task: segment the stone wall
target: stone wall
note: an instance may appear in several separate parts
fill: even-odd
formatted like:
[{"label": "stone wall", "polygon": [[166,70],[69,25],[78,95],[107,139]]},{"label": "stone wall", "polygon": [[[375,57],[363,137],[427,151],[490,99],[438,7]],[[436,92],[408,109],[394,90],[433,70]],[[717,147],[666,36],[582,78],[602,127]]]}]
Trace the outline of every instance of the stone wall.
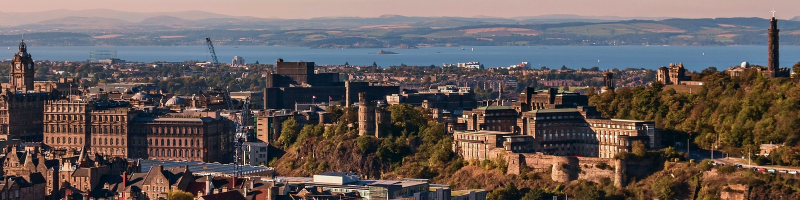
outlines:
[{"label": "stone wall", "polygon": [[551,170],[551,177],[554,181],[565,182],[580,179],[596,182],[606,179],[613,181],[616,187],[623,187],[625,184],[625,176],[627,167],[625,161],[613,159],[588,157],[571,157],[557,156],[529,153],[517,153],[508,155],[508,174],[519,174],[524,166],[533,171],[542,171]]}]

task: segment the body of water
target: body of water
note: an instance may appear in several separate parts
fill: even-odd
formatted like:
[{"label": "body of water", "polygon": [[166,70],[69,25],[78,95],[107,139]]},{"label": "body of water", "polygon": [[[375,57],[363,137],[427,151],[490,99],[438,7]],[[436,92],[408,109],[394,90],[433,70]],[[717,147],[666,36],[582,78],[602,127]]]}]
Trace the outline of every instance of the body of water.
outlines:
[{"label": "body of water", "polygon": [[[527,61],[534,68],[545,66],[553,68],[564,66],[571,68],[588,68],[596,66],[602,69],[619,68],[644,68],[653,69],[673,63],[682,62],[690,70],[701,70],[713,65],[721,70],[747,61],[752,64],[767,65],[767,46],[761,46],[576,46],[550,46],[546,47],[534,46],[503,46],[425,47],[417,49],[385,49],[399,54],[376,54],[380,49],[313,49],[302,47],[261,46],[217,46],[216,51],[221,63],[229,63],[234,56],[241,56],[249,63],[274,63],[277,58],[282,58],[287,61],[313,61],[320,65],[335,64],[370,65],[374,62],[380,66],[403,65],[433,65],[440,66],[445,63],[452,64],[460,62],[479,61],[487,67],[503,67]],[[210,61],[211,57],[206,46],[118,46],[114,47],[94,46],[65,46],[51,47],[29,46],[28,50],[35,60],[68,61],[77,61],[88,60],[90,50],[116,50],[119,59],[143,62],[162,61],[184,61],[189,60]],[[800,60],[800,46],[781,46],[781,67],[790,67]],[[7,55],[8,59],[18,50],[15,46],[0,50],[0,55]]]}]

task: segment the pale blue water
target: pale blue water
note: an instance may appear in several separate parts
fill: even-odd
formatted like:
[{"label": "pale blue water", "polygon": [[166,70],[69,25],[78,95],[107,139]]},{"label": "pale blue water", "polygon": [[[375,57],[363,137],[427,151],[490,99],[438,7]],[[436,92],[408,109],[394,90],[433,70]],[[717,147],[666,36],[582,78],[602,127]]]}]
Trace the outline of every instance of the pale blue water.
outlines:
[{"label": "pale blue water", "polygon": [[[425,47],[417,49],[386,49],[400,54],[384,55],[375,54],[379,49],[312,49],[304,47],[262,46],[217,46],[216,49],[220,62],[227,63],[236,55],[244,57],[247,62],[274,63],[277,58],[282,58],[287,61],[313,61],[319,64],[335,64],[370,65],[374,62],[383,67],[402,64],[411,65],[440,65],[447,63],[478,61],[489,67],[507,66],[525,61],[529,62],[534,69],[544,65],[551,68],[559,68],[563,65],[572,68],[589,68],[595,66],[605,69],[616,68],[645,68],[652,69],[672,63],[682,62],[690,70],[701,70],[710,66],[714,66],[721,70],[748,60],[751,64],[767,65],[767,46],[710,46],[706,47],[684,46],[556,46],[544,47],[494,46],[462,47],[466,50],[460,50],[460,47]],[[67,46],[51,47],[29,46],[29,51],[35,60],[77,61],[88,60],[90,50],[116,50],[119,58],[130,61],[150,62],[155,61],[177,61],[196,60],[205,61],[212,60],[205,46],[125,46],[109,47],[87,46]],[[790,67],[800,60],[800,46],[781,46],[781,67]],[[10,58],[17,51],[15,46],[8,49],[0,49],[0,58]]]}]

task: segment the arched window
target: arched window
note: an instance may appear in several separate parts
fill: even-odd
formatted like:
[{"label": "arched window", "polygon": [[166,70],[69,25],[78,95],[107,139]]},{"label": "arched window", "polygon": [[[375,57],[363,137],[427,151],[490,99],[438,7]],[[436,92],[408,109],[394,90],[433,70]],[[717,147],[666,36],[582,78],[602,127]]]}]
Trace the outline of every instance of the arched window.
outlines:
[{"label": "arched window", "polygon": [[177,144],[175,139],[172,140],[172,145],[176,145]]},{"label": "arched window", "polygon": [[161,145],[162,145],[166,144],[164,143],[164,139],[161,139],[160,143],[161,141]]}]

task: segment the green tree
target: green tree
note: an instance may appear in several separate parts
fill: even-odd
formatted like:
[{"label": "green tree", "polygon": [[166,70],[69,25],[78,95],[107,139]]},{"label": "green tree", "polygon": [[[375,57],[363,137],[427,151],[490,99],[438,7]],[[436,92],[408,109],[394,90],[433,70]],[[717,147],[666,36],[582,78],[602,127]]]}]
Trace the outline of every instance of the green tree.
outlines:
[{"label": "green tree", "polygon": [[712,162],[710,159],[704,159],[697,164],[698,169],[699,169],[703,171],[707,171],[711,169],[713,167]]},{"label": "green tree", "polygon": [[642,158],[646,155],[647,152],[646,147],[642,141],[638,140],[637,140],[633,142],[632,147],[632,154],[637,157]]},{"label": "green tree", "polygon": [[315,126],[310,124],[306,124],[301,130],[298,135],[296,141],[298,141],[301,143],[303,143],[310,138],[314,136],[315,136]]},{"label": "green tree", "polygon": [[718,168],[717,171],[718,172],[722,174],[730,174],[735,172],[736,170],[736,168],[730,165],[726,165]]},{"label": "green tree", "polygon": [[172,190],[168,192],[167,196],[167,200],[193,200],[194,198],[194,197],[191,193],[180,190]]},{"label": "green tree", "polygon": [[[792,72],[796,74],[800,73],[800,62],[799,62],[795,64],[794,64],[792,68]],[[795,75],[795,78],[800,78],[800,76]]]},{"label": "green tree", "polygon": [[674,190],[675,184],[675,180],[671,176],[667,176],[665,175],[656,181],[652,186],[652,191],[655,195],[657,197],[660,199],[670,199],[674,196],[675,192]]},{"label": "green tree", "polygon": [[575,195],[576,198],[578,199],[589,200],[593,200],[600,199],[601,196],[599,190],[594,186],[588,186],[583,189],[578,191]]},{"label": "green tree", "polygon": [[298,136],[298,132],[299,126],[296,120],[292,117],[289,118],[282,123],[281,135],[279,137],[279,143],[285,147],[289,147],[290,146],[294,143]]},{"label": "green tree", "polygon": [[505,200],[520,199],[522,196],[520,192],[514,183],[509,183],[509,184],[502,188],[498,188],[494,190],[487,195],[487,199],[496,200]]},{"label": "green tree", "polygon": [[546,192],[543,189],[539,188],[533,188],[524,195],[526,196],[523,196],[522,200],[538,200],[543,199]]}]

